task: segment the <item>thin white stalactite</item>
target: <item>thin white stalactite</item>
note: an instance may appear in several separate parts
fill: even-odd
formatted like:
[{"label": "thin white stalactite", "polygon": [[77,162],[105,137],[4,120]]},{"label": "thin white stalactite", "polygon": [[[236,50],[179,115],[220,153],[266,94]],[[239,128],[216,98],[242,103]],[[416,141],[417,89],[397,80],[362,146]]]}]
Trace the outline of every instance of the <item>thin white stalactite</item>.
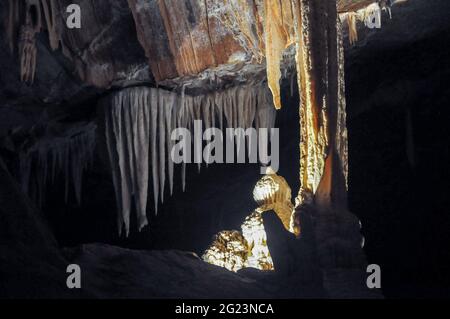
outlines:
[{"label": "thin white stalactite", "polygon": [[171,158],[171,151],[173,147],[174,143],[171,138],[172,129],[175,127],[176,113],[176,96],[172,94],[168,94],[166,104],[164,108],[166,129],[167,159],[168,171],[169,181],[170,195],[174,194],[173,193],[173,186],[174,164]]},{"label": "thin white stalactite", "polygon": [[166,143],[166,115],[165,117],[166,107],[165,102],[168,101],[168,92],[163,90],[158,90],[159,94],[158,103],[158,112],[159,116],[158,125],[158,143],[159,149],[158,147],[159,155],[159,184],[161,204],[164,202],[164,198],[166,159],[165,151]]},{"label": "thin white stalactite", "polygon": [[157,215],[158,203],[159,184],[158,177],[158,171],[157,136],[158,114],[159,90],[155,89],[150,90],[150,94],[151,123],[151,133],[150,137],[151,141],[151,157],[152,169],[153,187],[154,201],[155,215]]}]

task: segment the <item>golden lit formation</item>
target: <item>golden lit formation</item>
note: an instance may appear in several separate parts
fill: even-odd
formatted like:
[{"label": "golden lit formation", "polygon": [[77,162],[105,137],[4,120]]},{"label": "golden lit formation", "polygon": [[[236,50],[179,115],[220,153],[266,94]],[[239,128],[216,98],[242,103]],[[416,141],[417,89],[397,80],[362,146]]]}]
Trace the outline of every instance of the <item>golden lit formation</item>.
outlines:
[{"label": "golden lit formation", "polygon": [[273,270],[274,268],[272,259],[267,244],[267,237],[263,223],[263,213],[267,211],[273,210],[278,216],[287,230],[293,229],[291,226],[291,221],[293,210],[293,206],[291,202],[291,190],[284,178],[278,175],[269,168],[266,175],[261,178],[257,183],[253,191],[254,200],[258,203],[259,207],[249,215],[241,226],[242,234],[237,231],[223,231],[216,235],[212,244],[204,253],[203,258],[206,262],[219,266],[224,267],[232,271],[236,271],[242,268],[256,268],[262,270]]},{"label": "golden lit formation", "polygon": [[243,268],[248,258],[248,243],[239,231],[223,231],[215,235],[212,245],[206,251],[203,256],[204,261],[227,269],[231,271],[236,271]]},{"label": "golden lit formation", "polygon": [[[345,203],[347,176],[347,138],[345,104],[344,65],[341,21],[340,23],[335,2],[317,2],[312,0],[266,1],[264,3],[265,13],[264,26],[268,84],[273,94],[274,103],[277,108],[281,107],[279,95],[280,61],[283,50],[294,40],[296,47],[296,64],[298,84],[300,95],[300,189],[295,204],[300,205],[307,199],[314,199],[318,204],[326,206]],[[259,206],[245,221],[242,227],[242,234],[248,246],[248,253],[242,265],[262,269],[273,269],[273,264],[266,242],[267,238],[263,224],[263,212],[271,210],[275,211],[287,229],[298,236],[300,232],[299,225],[292,216],[291,190],[285,180],[270,170],[255,186],[253,196]],[[214,242],[212,247],[207,250],[203,258],[209,262],[224,265],[229,269],[238,270],[238,266],[229,264],[223,257],[230,253],[228,245],[215,246]],[[326,14],[317,16],[318,11]]]},{"label": "golden lit formation", "polygon": [[[300,181],[299,202],[303,201],[304,194],[316,194],[321,183],[323,184],[324,175],[328,174],[327,181],[328,185],[322,185],[322,192],[326,197],[330,197],[331,189],[341,187],[335,178],[336,174],[343,174],[346,185],[347,171],[347,148],[345,110],[345,92],[343,73],[342,29],[337,7],[335,2],[304,0],[287,0],[275,1],[265,0],[264,5],[264,15],[265,55],[266,59],[268,84],[272,92],[274,104],[277,109],[281,108],[280,89],[280,61],[284,50],[294,42],[296,46],[296,63],[298,86],[300,94]],[[356,41],[358,35],[353,32],[350,36],[352,41]],[[346,3],[339,3],[340,7],[349,5]],[[318,16],[315,12],[328,12]],[[329,170],[325,172],[327,166]]]}]

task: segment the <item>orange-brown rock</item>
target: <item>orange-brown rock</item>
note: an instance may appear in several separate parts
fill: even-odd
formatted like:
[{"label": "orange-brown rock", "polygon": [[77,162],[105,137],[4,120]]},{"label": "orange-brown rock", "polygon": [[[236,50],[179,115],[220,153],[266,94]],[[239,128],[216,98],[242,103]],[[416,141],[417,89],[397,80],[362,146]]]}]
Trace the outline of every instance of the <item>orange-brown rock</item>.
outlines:
[{"label": "orange-brown rock", "polygon": [[146,53],[154,76],[157,81],[183,76],[196,74],[208,68],[227,63],[230,57],[235,53],[244,50],[235,39],[231,31],[214,16],[214,1],[189,0],[185,1],[171,0],[148,1],[140,0],[128,0],[136,24],[136,28],[139,40]]}]

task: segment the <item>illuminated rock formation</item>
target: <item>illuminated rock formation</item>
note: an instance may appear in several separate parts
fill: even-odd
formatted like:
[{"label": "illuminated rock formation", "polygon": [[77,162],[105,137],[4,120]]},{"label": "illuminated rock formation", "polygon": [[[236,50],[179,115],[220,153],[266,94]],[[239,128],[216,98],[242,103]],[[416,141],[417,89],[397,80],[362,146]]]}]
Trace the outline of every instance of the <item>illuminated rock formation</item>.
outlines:
[{"label": "illuminated rock formation", "polygon": [[263,270],[272,270],[274,269],[272,257],[271,256],[267,244],[267,235],[264,228],[262,213],[257,210],[248,216],[247,216],[244,222],[241,226],[242,233],[248,244],[248,254],[245,265],[243,266]]},{"label": "illuminated rock formation", "polygon": [[[146,62],[150,67],[151,75],[145,80],[159,83],[169,79],[179,79],[180,84],[185,76],[195,76],[206,70],[229,65],[238,65],[242,64],[267,67],[267,76],[276,108],[281,108],[279,84],[281,74],[279,68],[283,50],[295,42],[293,4],[291,0],[274,1],[266,0],[245,1],[239,0],[213,0],[209,1],[189,0],[184,1],[164,0],[155,1],[137,0],[121,0],[87,1],[83,3],[83,24],[90,26],[86,29],[66,29],[66,2],[59,0],[9,0],[8,7],[6,36],[12,52],[20,42],[20,34],[26,31],[28,42],[33,39],[35,34],[44,31],[48,31],[48,45],[53,50],[60,50],[74,68],[82,81],[102,88],[109,87],[117,81],[135,79],[137,69],[143,69]],[[338,1],[339,11],[343,16],[348,12],[357,12],[364,22],[366,9],[374,0]],[[35,60],[39,64],[39,56],[31,56],[25,60],[29,64]],[[32,15],[32,33],[26,20]],[[124,56],[120,51],[132,52],[132,56]],[[101,18],[94,14],[89,12],[102,12]],[[142,48],[147,58],[140,56]],[[27,67],[31,76],[34,68]],[[130,39],[128,34],[132,34],[137,38]],[[116,50],[120,46],[123,50]]]},{"label": "illuminated rock formation", "polygon": [[[233,270],[238,270],[242,268],[254,268],[262,270],[274,270],[274,265],[267,243],[267,235],[264,228],[263,218],[264,212],[273,211],[277,214],[286,230],[290,229],[291,220],[293,211],[293,206],[291,202],[291,190],[284,178],[276,174],[269,168],[266,173],[257,183],[253,191],[253,197],[259,207],[247,217],[241,226],[242,234],[247,251],[244,259],[240,254],[237,258],[244,261],[241,267]],[[229,254],[233,254],[233,250],[224,251],[228,246],[221,242],[219,243],[214,242],[211,246],[205,253],[203,259],[207,262],[221,266],[226,263],[224,258],[230,259]],[[230,249],[234,249],[234,245],[229,244]],[[229,264],[226,268],[230,269]],[[228,240],[235,240],[231,238]]]},{"label": "illuminated rock formation", "polygon": [[385,11],[390,19],[392,19],[392,15],[391,6],[393,2],[389,0],[385,0],[381,1],[364,1],[353,4],[347,4],[343,6],[347,11],[340,13],[340,20],[343,22],[347,21],[348,31],[348,36],[350,45],[355,44],[358,40],[358,30],[357,26],[359,22],[366,27],[372,29],[376,28],[377,29],[381,28],[382,24],[382,11]]},{"label": "illuminated rock formation", "polygon": [[291,218],[294,207],[291,202],[291,189],[284,178],[276,174],[272,169],[268,168],[266,174],[257,183],[253,191],[253,198],[259,206],[257,210],[262,213],[269,210],[274,210],[277,214],[286,229],[287,230],[292,232],[291,225]]},{"label": "illuminated rock formation", "polygon": [[203,260],[211,264],[226,268],[231,271],[236,271],[243,268],[248,259],[248,243],[239,231],[223,231],[215,235],[212,245],[205,251],[203,257],[202,255]]},{"label": "illuminated rock formation", "polygon": [[[312,193],[325,205],[340,201],[345,206],[347,166],[347,141],[344,82],[344,65],[342,35],[338,18],[336,5],[332,2],[317,3],[313,1],[295,1],[296,43],[297,51],[296,60],[300,98],[300,177],[301,187],[297,203],[303,202]],[[328,14],[317,14],[317,12],[326,13]]]},{"label": "illuminated rock formation", "polygon": [[264,23],[265,47],[265,53],[267,64],[267,75],[269,86],[271,89],[274,101],[274,104],[277,109],[281,109],[280,83],[279,85],[281,76],[280,63],[283,51],[290,45],[290,36],[292,33],[290,29],[293,25],[290,0],[276,1],[264,0],[264,10],[265,14]]},{"label": "illuminated rock formation", "polygon": [[357,18],[355,13],[353,12],[349,13],[348,14],[347,20],[349,32],[349,41],[351,45],[355,44],[358,40],[357,25]]}]

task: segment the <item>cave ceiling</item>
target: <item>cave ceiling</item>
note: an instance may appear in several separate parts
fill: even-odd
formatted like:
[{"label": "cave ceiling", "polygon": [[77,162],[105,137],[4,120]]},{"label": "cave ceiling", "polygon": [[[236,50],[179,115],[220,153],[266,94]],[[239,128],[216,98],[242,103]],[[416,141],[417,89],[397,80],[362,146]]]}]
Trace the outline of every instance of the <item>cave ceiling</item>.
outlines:
[{"label": "cave ceiling", "polygon": [[[33,117],[44,109],[49,113],[90,107],[86,105],[99,96],[110,90],[128,86],[141,85],[156,86],[195,95],[245,83],[255,83],[267,81],[263,34],[264,22],[264,1],[173,0],[159,1],[137,0],[104,0],[98,1],[78,0],[82,11],[82,28],[68,30],[61,24],[66,18],[56,9],[52,31],[42,18],[41,32],[36,35],[36,74],[32,84],[20,81],[20,67],[18,55],[17,25],[3,23],[1,27],[0,56],[1,77],[0,102],[4,116],[2,122],[6,122],[5,126],[15,126],[17,116],[28,118]],[[393,7],[394,18],[390,21],[383,21],[383,27],[375,32],[358,25],[364,39],[354,48],[345,41],[347,56],[353,58],[366,46],[381,47],[403,42],[413,41],[438,27],[439,23],[428,25],[425,18],[415,22],[416,17],[426,15],[431,19],[438,15],[442,21],[442,14],[432,9],[433,5],[429,1],[418,0],[401,1]],[[374,2],[370,0],[338,0],[338,9],[341,14],[359,10]],[[281,67],[282,78],[288,78],[294,71],[293,63],[295,50],[292,46],[283,52]],[[8,1],[1,1],[0,8],[4,23],[8,21],[9,8]],[[54,1],[60,9],[74,2],[68,0]],[[12,37],[8,36],[9,28],[13,28]],[[285,13],[291,8],[282,8]],[[348,32],[344,26],[344,34]]]}]

